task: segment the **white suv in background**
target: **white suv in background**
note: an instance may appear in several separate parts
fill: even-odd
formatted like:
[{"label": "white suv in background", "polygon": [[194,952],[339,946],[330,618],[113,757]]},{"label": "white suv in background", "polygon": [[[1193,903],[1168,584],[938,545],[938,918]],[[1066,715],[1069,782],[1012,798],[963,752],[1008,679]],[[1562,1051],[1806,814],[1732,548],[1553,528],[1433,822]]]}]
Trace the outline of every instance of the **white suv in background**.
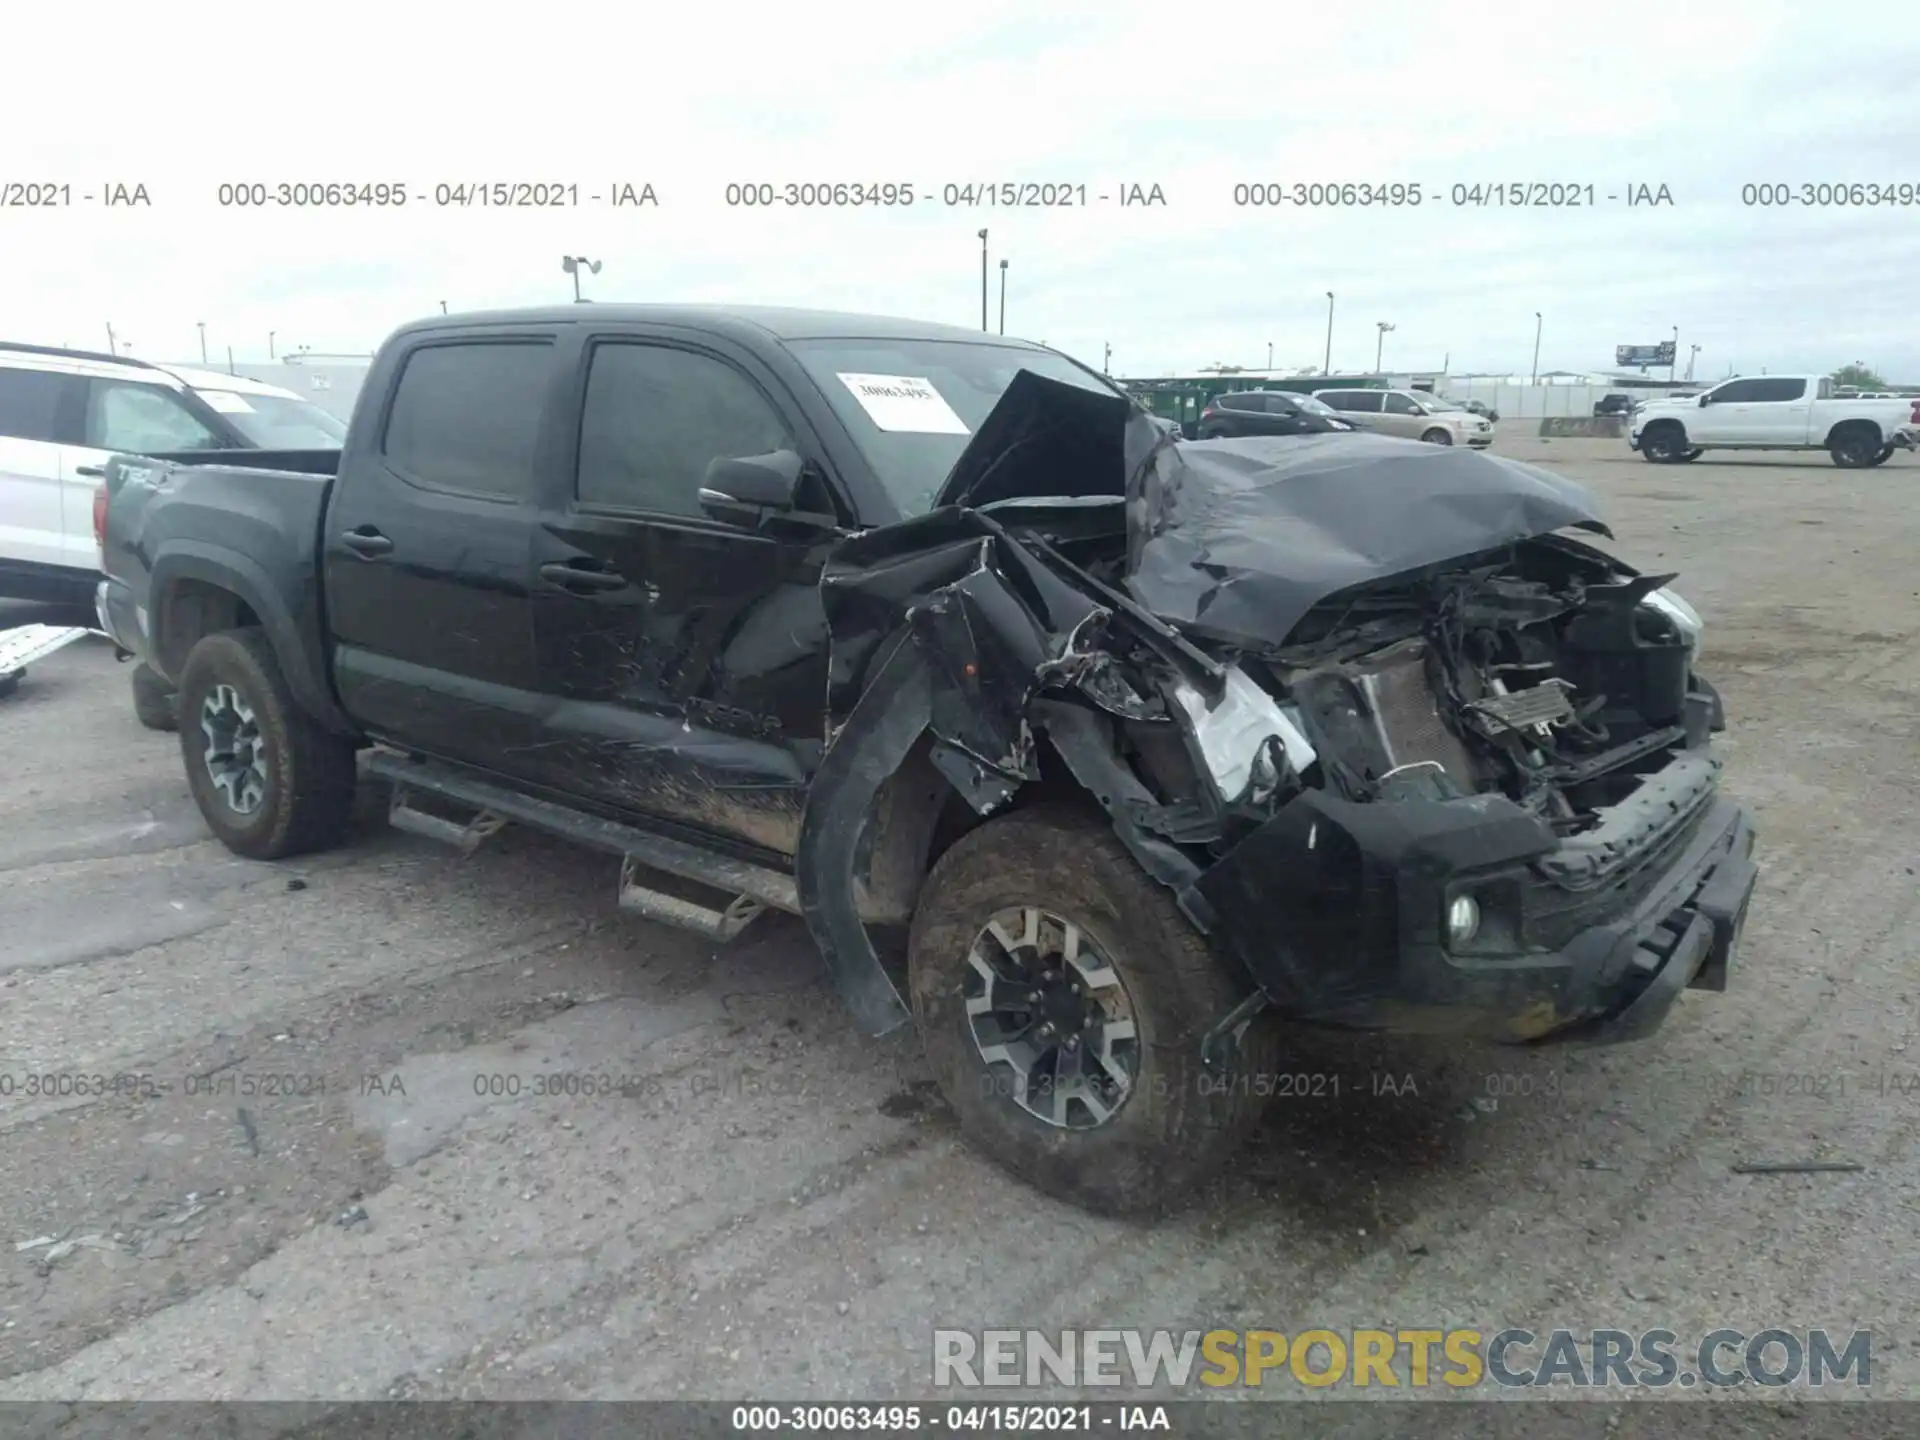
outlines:
[{"label": "white suv in background", "polygon": [[1321,389],[1312,393],[1360,429],[1448,446],[1465,445],[1478,449],[1490,446],[1495,435],[1490,421],[1452,402],[1427,392],[1371,389]]},{"label": "white suv in background", "polygon": [[337,419],[291,391],[227,374],[159,366],[122,357],[0,341],[0,597],[90,605],[99,575],[93,508],[105,461],[113,453],[150,453],[208,449],[313,450],[340,448],[346,429]]}]

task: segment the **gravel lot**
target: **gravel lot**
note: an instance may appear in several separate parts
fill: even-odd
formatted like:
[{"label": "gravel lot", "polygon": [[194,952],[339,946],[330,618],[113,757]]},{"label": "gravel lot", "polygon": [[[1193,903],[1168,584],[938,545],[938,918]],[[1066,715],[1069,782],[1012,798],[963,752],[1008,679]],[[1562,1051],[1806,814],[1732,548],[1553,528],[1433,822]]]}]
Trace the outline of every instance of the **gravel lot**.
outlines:
[{"label": "gravel lot", "polygon": [[[382,794],[367,794],[359,838],[340,852],[272,866],[237,861],[210,839],[188,796],[176,742],[134,722],[125,667],[92,640],[37,665],[0,712],[0,1239],[0,1398],[897,1397],[929,1395],[932,1327],[1506,1327],[1872,1327],[1875,1394],[1915,1396],[1913,1298],[1920,1290],[1915,924],[1920,812],[1920,460],[1859,472],[1772,458],[1652,468],[1616,442],[1512,439],[1501,450],[1561,468],[1601,492],[1626,556],[1677,581],[1708,621],[1704,665],[1728,704],[1729,787],[1757,811],[1762,882],[1728,994],[1689,993],[1657,1039],[1608,1051],[1475,1051],[1303,1032],[1292,1037],[1299,1072],[1340,1075],[1342,1097],[1282,1102],[1237,1172],[1188,1212],[1154,1226],[1109,1223],[1040,1199],[961,1146],[909,1035],[864,1041],[842,1016],[800,922],[769,916],[725,948],[618,913],[612,861],[513,829],[468,858],[384,827]],[[150,1076],[152,1093],[30,1094],[29,1075]],[[1861,1174],[1731,1174],[1739,1161],[1856,1160]],[[592,1095],[532,1093],[557,1072],[586,1077]],[[53,616],[0,601],[0,625]]]}]

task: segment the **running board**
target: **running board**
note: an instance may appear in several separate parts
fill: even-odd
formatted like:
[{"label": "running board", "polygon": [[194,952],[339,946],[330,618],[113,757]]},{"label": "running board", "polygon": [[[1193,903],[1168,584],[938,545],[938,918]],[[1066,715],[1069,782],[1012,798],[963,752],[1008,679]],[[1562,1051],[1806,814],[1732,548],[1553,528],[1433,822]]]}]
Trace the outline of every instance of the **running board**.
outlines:
[{"label": "running board", "polygon": [[412,790],[408,785],[396,782],[393,787],[388,818],[394,828],[448,844],[466,854],[471,854],[486,839],[500,831],[507,823],[507,818],[487,809],[480,810],[464,823],[420,809],[412,803]]},{"label": "running board", "polygon": [[[655,921],[704,935],[717,941],[731,940],[767,908],[758,898],[744,894],[738,895],[723,907],[717,909],[682,896],[671,894],[644,882],[639,876],[645,864],[629,854],[623,858],[618,901],[621,908],[631,910]],[[698,881],[703,888],[708,882]]]},{"label": "running board", "polygon": [[[744,901],[797,915],[802,912],[793,875],[551,801],[528,796],[442,763],[376,749],[366,758],[367,773],[389,780],[395,788],[394,813],[407,817],[394,822],[402,829],[471,849],[507,822],[520,823],[623,858],[621,905],[665,920],[669,910],[697,919],[690,911],[720,917],[714,924],[731,925],[734,934],[754,917],[744,912]],[[634,880],[635,864],[738,898],[717,911],[694,905]],[[464,804],[479,814],[466,824],[426,814],[410,804],[412,790]]]}]

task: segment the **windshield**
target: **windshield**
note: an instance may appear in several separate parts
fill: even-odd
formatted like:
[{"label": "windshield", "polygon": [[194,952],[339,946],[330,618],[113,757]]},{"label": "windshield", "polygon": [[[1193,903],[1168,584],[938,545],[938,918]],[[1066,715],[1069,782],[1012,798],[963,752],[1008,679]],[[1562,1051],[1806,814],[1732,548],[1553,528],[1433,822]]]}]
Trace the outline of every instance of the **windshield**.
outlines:
[{"label": "windshield", "polygon": [[790,342],[788,347],[822,391],[890,495],[907,515],[924,513],[974,433],[1021,369],[1106,395],[1121,393],[1095,373],[1056,352],[987,342],[850,338]]},{"label": "windshield", "polygon": [[346,432],[345,424],[310,402],[295,397],[201,389],[196,392],[258,448],[272,450],[314,450],[342,448]]},{"label": "windshield", "polygon": [[1466,407],[1458,402],[1427,392],[1414,392],[1414,399],[1432,411],[1463,411]]}]

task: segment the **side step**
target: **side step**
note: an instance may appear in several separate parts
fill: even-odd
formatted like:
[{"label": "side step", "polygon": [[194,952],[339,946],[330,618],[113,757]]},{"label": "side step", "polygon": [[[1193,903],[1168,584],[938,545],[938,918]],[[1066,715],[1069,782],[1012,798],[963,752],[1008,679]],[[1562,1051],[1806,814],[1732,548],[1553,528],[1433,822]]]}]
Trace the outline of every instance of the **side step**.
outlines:
[{"label": "side step", "polygon": [[[468,854],[509,822],[520,823],[622,858],[619,901],[623,908],[718,939],[730,939],[767,908],[801,914],[795,881],[791,874],[514,791],[440,763],[375,748],[366,761],[367,772],[390,781],[394,790],[389,819],[399,829],[448,843]],[[416,793],[455,802],[477,812],[465,822],[430,813],[415,803]],[[731,899],[716,908],[661,887],[664,875]]]},{"label": "side step", "polygon": [[490,810],[481,810],[464,823],[423,810],[413,803],[413,790],[405,784],[394,783],[388,817],[390,824],[395,828],[448,844],[470,855],[484,840],[504,829],[507,819]]},{"label": "side step", "polygon": [[[762,901],[742,893],[719,909],[660,887],[658,877],[646,877],[646,867],[631,855],[623,856],[618,904],[656,921],[701,934],[720,942],[733,938],[767,908]],[[691,882],[708,889],[705,881]]]}]

